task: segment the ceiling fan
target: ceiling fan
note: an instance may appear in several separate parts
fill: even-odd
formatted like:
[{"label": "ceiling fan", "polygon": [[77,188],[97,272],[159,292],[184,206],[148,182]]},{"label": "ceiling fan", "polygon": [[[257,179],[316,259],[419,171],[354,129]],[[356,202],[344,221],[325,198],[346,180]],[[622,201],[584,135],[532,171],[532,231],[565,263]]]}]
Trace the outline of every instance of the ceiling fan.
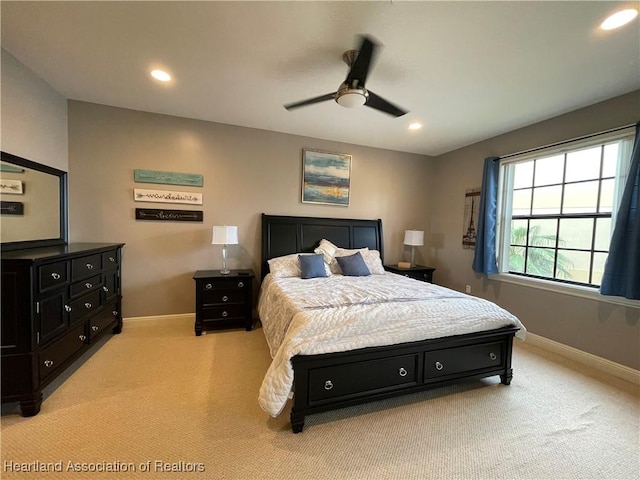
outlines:
[{"label": "ceiling fan", "polygon": [[340,86],[337,91],[284,106],[288,111],[297,108],[333,99],[341,106],[351,108],[363,105],[373,108],[396,117],[400,117],[408,112],[396,106],[365,88],[365,85],[375,51],[378,46],[370,37],[361,36],[361,44],[359,50],[350,50],[345,52],[342,57],[344,62],[351,68],[345,80]]}]

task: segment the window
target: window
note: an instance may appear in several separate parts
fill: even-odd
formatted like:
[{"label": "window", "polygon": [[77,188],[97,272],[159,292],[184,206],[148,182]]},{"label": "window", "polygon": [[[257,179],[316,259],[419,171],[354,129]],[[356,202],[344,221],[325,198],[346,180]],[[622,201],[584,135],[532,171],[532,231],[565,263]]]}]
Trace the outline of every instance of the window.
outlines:
[{"label": "window", "polygon": [[541,150],[534,154],[501,160],[499,210],[498,265],[501,272],[585,286],[596,287],[600,285],[615,220],[615,212],[624,188],[631,155],[633,132],[623,131],[614,136],[603,136],[580,142],[565,144],[561,150]]}]

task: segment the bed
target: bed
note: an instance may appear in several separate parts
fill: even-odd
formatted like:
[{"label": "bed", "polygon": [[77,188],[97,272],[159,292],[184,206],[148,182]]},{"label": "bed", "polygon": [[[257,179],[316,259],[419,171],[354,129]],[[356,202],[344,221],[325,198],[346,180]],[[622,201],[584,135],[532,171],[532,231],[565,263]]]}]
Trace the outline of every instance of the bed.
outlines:
[{"label": "bed", "polygon": [[[293,398],[290,416],[292,432],[298,433],[303,430],[305,417],[310,414],[443,386],[455,382],[499,375],[502,384],[509,385],[512,379],[512,345],[514,336],[523,337],[525,330],[517,318],[491,302],[388,272],[382,268],[383,240],[381,220],[341,219],[271,215],[262,214],[262,281],[258,310],[273,360],[260,389],[259,404],[271,416],[280,415],[289,398]],[[301,253],[312,253],[323,239],[352,252],[359,248],[369,259],[376,256],[375,275],[355,277],[328,274],[328,278],[272,278],[269,263]],[[274,305],[278,298],[283,298],[283,305]],[[425,322],[427,315],[435,318]]]}]

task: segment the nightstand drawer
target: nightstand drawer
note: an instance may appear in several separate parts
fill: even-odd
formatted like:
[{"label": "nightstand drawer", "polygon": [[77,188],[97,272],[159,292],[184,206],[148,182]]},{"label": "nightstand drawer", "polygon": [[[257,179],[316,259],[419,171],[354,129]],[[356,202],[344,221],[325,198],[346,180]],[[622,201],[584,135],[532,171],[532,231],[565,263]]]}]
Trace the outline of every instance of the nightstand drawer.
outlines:
[{"label": "nightstand drawer", "polygon": [[210,307],[206,307],[202,309],[202,320],[217,320],[240,319],[246,318],[248,310],[247,306],[243,305],[228,305],[230,306]]},{"label": "nightstand drawer", "polygon": [[465,348],[447,349],[428,352],[425,355],[424,376],[426,381],[437,379],[462,372],[469,372],[475,370],[481,370],[486,368],[499,367],[503,361],[503,344],[502,342],[477,345],[472,345]]},{"label": "nightstand drawer", "polygon": [[203,292],[202,301],[203,306],[223,304],[244,303],[247,299],[247,289],[240,288],[242,289],[228,290],[212,290]]},{"label": "nightstand drawer", "polygon": [[238,290],[249,289],[249,282],[253,279],[249,278],[244,278],[240,279],[236,278],[223,278],[225,279],[218,278],[214,280],[210,280],[202,282],[202,290],[204,291],[229,290],[234,289]]}]

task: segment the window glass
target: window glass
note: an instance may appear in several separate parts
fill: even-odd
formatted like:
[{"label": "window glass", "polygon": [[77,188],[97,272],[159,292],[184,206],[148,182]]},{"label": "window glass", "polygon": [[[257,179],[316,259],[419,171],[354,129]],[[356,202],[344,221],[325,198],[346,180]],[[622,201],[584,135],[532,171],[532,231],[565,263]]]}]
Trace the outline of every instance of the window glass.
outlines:
[{"label": "window glass", "polygon": [[562,183],[564,171],[564,155],[555,155],[555,156],[539,159],[535,163],[535,180],[534,185],[538,186],[556,184]]},{"label": "window glass", "polygon": [[545,246],[556,247],[556,240],[558,220],[554,219],[531,219],[528,238],[528,244],[532,246]]},{"label": "window glass", "polygon": [[603,165],[603,170],[602,174],[603,178],[610,177],[614,177],[616,173],[618,161],[619,149],[619,144],[617,141],[616,143],[610,144],[604,146]]},{"label": "window glass", "polygon": [[600,174],[600,163],[602,148],[600,146],[595,147],[568,153],[566,163],[566,173],[565,182],[571,182],[595,179],[599,178]]},{"label": "window glass", "polygon": [[554,272],[555,250],[550,248],[532,248],[527,249],[527,256],[526,273],[538,276],[547,277],[553,277]]},{"label": "window glass", "polygon": [[528,220],[512,220],[511,225],[511,242],[510,240],[511,245],[520,245],[525,246],[527,242],[528,234]]},{"label": "window glass", "polygon": [[531,187],[533,180],[533,171],[534,161],[532,160],[527,162],[523,162],[515,164],[514,175],[514,189],[518,189],[522,188]]},{"label": "window glass", "polygon": [[592,275],[592,279],[591,283],[595,285],[600,285],[602,281],[602,275],[603,277],[605,263],[608,256],[608,254],[596,252],[594,255]]},{"label": "window glass", "polygon": [[587,251],[575,251],[558,249],[559,261],[556,270],[556,274],[557,278],[565,279],[588,284],[589,282],[589,274],[590,268],[591,252]]},{"label": "window glass", "polygon": [[533,194],[533,198],[532,215],[543,215],[560,213],[562,193],[562,185],[555,186],[535,188]]},{"label": "window glass", "polygon": [[525,189],[523,190],[517,190],[513,192],[512,214],[516,216],[521,215],[529,215],[531,211],[531,197],[532,189]]},{"label": "window glass", "polygon": [[598,192],[599,181],[591,181],[589,182],[582,182],[565,185],[563,206],[562,213],[566,214],[587,213],[596,212],[597,208]]},{"label": "window glass", "polygon": [[590,218],[564,218],[559,220],[559,246],[562,247],[574,249],[591,249],[591,245],[593,236],[594,223],[594,219]]},{"label": "window glass", "polygon": [[613,209],[615,183],[615,179],[610,179],[601,181],[600,205],[599,212],[606,212],[611,213]]},{"label": "window glass", "polygon": [[595,242],[594,249],[597,250],[608,251],[612,233],[612,222],[610,217],[606,218],[600,218],[596,219],[596,227]]}]

